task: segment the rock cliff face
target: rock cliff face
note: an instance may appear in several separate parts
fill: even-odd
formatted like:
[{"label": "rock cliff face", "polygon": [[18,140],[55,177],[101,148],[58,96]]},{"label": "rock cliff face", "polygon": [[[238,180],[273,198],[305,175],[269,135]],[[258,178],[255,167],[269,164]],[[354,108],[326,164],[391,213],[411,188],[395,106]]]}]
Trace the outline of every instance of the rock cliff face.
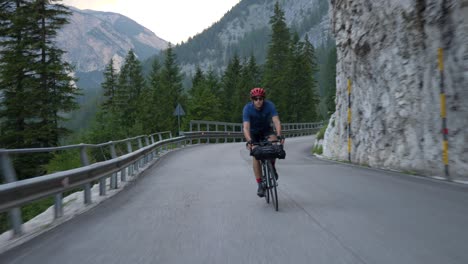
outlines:
[{"label": "rock cliff face", "polygon": [[352,83],[351,107],[352,117],[351,127],[352,137],[352,147],[351,156],[352,162],[382,168],[416,172],[427,175],[444,175],[444,165],[442,159],[442,129],[440,89],[441,75],[438,66],[438,49],[442,47],[444,56],[444,80],[443,84],[447,98],[446,102],[449,152],[449,170],[452,177],[468,177],[468,0],[331,0],[330,16],[332,29],[336,38],[338,59],[337,68],[337,79],[336,110],[326,131],[324,143],[324,155],[331,158],[343,160],[348,160],[347,129],[347,112],[348,104],[347,83],[348,77]]},{"label": "rock cliff face", "polygon": [[129,50],[132,48],[141,61],[157,53],[161,50],[166,48],[168,43],[158,37],[151,31],[138,24],[134,21],[122,15],[116,13],[87,10],[81,10],[70,7],[73,14],[69,19],[70,23],[64,26],[60,31],[57,37],[58,46],[66,52],[64,59],[75,66],[77,72],[90,72],[103,70],[113,57],[116,68],[119,69],[125,58]]}]

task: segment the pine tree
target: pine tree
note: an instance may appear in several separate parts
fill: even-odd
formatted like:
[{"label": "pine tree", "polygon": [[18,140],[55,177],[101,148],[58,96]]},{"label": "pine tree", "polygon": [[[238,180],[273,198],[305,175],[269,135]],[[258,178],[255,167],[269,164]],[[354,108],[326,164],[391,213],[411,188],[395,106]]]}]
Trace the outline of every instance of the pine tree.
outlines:
[{"label": "pine tree", "polygon": [[192,89],[190,90],[189,109],[188,109],[190,120],[201,120],[218,121],[219,111],[221,107],[221,103],[215,93],[212,92],[210,85],[211,81],[207,78],[199,67],[197,67],[195,75],[192,81]]},{"label": "pine tree", "polygon": [[31,27],[32,23],[28,15],[31,11],[31,4],[26,1],[2,1],[0,7],[0,49],[0,90],[3,97],[0,111],[1,125],[1,137],[0,139],[2,148],[22,148],[31,145],[26,138],[29,128],[26,121],[34,117],[33,109],[39,106],[35,100],[30,95],[34,89],[33,84],[37,85],[33,73],[32,66],[34,63],[33,51],[28,44],[33,42],[30,37]]},{"label": "pine tree", "polygon": [[212,104],[211,111],[211,120],[217,121],[221,120],[225,120],[221,117],[223,117],[223,110],[221,109],[225,109],[222,104],[221,98],[222,94],[222,87],[221,87],[219,79],[212,68],[209,68],[208,72],[205,78],[205,85],[207,89],[207,93],[208,91],[213,97],[216,102]]},{"label": "pine tree", "polygon": [[104,71],[104,81],[101,85],[101,86],[104,91],[103,96],[104,96],[103,109],[103,110],[108,112],[115,111],[115,100],[118,82],[118,75],[114,67],[114,61],[112,58],[107,65]]},{"label": "pine tree", "polygon": [[261,86],[262,76],[262,74],[261,67],[257,65],[256,59],[254,55],[251,55],[246,66],[244,67],[246,70],[244,76],[245,81],[246,79],[246,86],[250,88],[259,87]]},{"label": "pine tree", "polygon": [[244,62],[242,66],[241,79],[241,83],[240,85],[242,89],[242,94],[244,102],[246,102],[250,100],[249,96],[249,92],[252,88],[257,87],[261,87],[261,71],[259,66],[257,65],[255,57],[252,54],[251,56],[248,60]]},{"label": "pine tree", "polygon": [[190,90],[190,94],[192,95],[197,91],[197,87],[198,87],[205,82],[205,78],[204,74],[199,65],[197,65],[195,73],[195,75],[192,80],[192,89]]},{"label": "pine tree", "polygon": [[139,117],[145,134],[149,134],[157,132],[160,132],[164,130],[161,126],[158,121],[161,114],[160,107],[158,100],[162,99],[160,77],[161,79],[161,66],[158,59],[153,60],[151,71],[148,77],[148,84],[147,88],[143,92],[140,101],[142,105],[140,109]]},{"label": "pine tree", "polygon": [[242,98],[241,78],[242,66],[238,57],[236,53],[230,61],[222,78],[222,87],[223,87],[221,100],[222,100],[225,111],[223,120],[225,120],[228,122],[241,122],[240,118],[241,116],[238,109],[242,107],[238,105],[245,103],[246,102]]},{"label": "pine tree", "polygon": [[161,85],[161,89],[159,93],[160,96],[158,100],[158,112],[160,112],[160,123],[164,130],[170,130],[174,132],[177,130],[177,119],[173,115],[175,108],[180,103],[183,107],[185,103],[185,98],[183,94],[182,85],[182,78],[179,67],[176,61],[176,56],[171,45],[165,50],[165,58],[160,78]]},{"label": "pine tree", "polygon": [[211,92],[212,93],[216,95],[216,97],[220,98],[221,96],[221,91],[222,89],[220,85],[218,76],[211,67],[210,67],[206,76],[206,80],[207,86]]},{"label": "pine tree", "polygon": [[[3,95],[0,117],[2,119],[0,143],[3,147],[10,148],[39,147],[48,147],[58,145],[60,138],[67,134],[68,130],[62,127],[63,114],[78,108],[75,99],[78,92],[74,85],[75,79],[69,76],[72,70],[70,65],[60,60],[64,52],[56,47],[54,41],[58,30],[65,24],[70,13],[65,6],[53,3],[57,1],[18,1],[1,1],[0,6],[0,53],[0,89]],[[48,161],[50,155],[38,154],[28,160],[23,160],[29,165],[25,166],[20,165],[22,157],[17,158],[15,162],[22,171],[18,172],[20,178],[39,175],[43,172],[38,166]]]},{"label": "pine tree", "polygon": [[307,100],[304,104],[305,108],[300,110],[306,113],[302,119],[298,119],[302,122],[318,121],[320,118],[318,112],[319,107],[318,106],[319,103],[317,82],[316,78],[318,70],[319,70],[316,56],[314,47],[310,41],[308,36],[306,33],[304,40],[304,49],[302,55],[305,67],[304,73],[306,77]]},{"label": "pine tree", "polygon": [[[264,75],[264,85],[267,92],[267,96],[275,102],[277,109],[281,116],[283,116],[287,108],[288,81],[287,70],[287,62],[290,56],[290,33],[285,21],[284,13],[281,9],[278,2],[275,3],[274,15],[270,19],[270,24],[272,28],[272,34],[268,49]],[[282,119],[283,122],[288,120]]]},{"label": "pine tree", "polygon": [[249,59],[242,64],[241,71],[241,75],[239,89],[240,89],[239,94],[239,100],[237,103],[235,111],[238,116],[236,122],[242,122],[241,117],[242,119],[242,110],[246,103],[250,101],[250,95],[249,93],[251,89],[257,87],[261,87],[261,71],[259,66],[257,65],[255,57],[252,54]]},{"label": "pine tree", "polygon": [[69,112],[79,107],[74,98],[79,94],[74,85],[75,79],[71,77],[72,67],[67,63],[60,61],[64,51],[55,46],[54,39],[57,35],[59,29],[69,22],[67,17],[72,14],[68,8],[60,4],[56,4],[57,0],[35,0],[32,5],[33,11],[31,18],[36,26],[33,34],[37,40],[34,44],[34,46],[40,55],[34,66],[36,72],[40,83],[39,88],[34,91],[35,96],[42,106],[37,110],[39,122],[34,125],[36,132],[36,139],[41,147],[58,146],[60,138],[70,132],[58,123],[65,119],[59,114]]},{"label": "pine tree", "polygon": [[288,79],[289,95],[287,98],[287,109],[286,118],[291,122],[309,122],[317,119],[317,114],[316,112],[318,101],[315,94],[316,86],[315,76],[316,74],[316,65],[314,48],[305,36],[305,41],[300,41],[298,34],[296,32],[293,36],[291,44],[291,56],[288,62]]},{"label": "pine tree", "polygon": [[98,143],[118,139],[124,137],[125,133],[123,132],[119,123],[119,110],[117,107],[117,103],[118,75],[114,67],[114,62],[112,58],[107,65],[104,72],[104,81],[100,84],[103,91],[104,99],[97,112],[96,113],[94,122],[91,123],[90,132],[90,142],[94,142]]},{"label": "pine tree", "polygon": [[298,108],[301,100],[309,95],[304,93],[304,87],[305,83],[304,76],[304,65],[301,57],[303,49],[304,44],[301,42],[297,33],[295,33],[292,38],[290,50],[291,50],[291,56],[290,56],[287,64],[288,66],[288,85],[289,89],[288,92],[289,96],[286,98],[286,106],[287,104],[286,112],[282,116],[283,120],[287,120],[290,122],[298,122],[299,116],[301,116],[305,113],[300,113]]},{"label": "pine tree", "polygon": [[130,136],[138,135],[142,131],[137,131],[135,128],[137,118],[139,101],[142,90],[145,84],[145,81],[143,77],[141,65],[134,52],[130,50],[127,55],[125,61],[120,70],[118,81],[118,86],[116,96],[116,103],[119,120],[119,124],[121,125],[122,129],[126,130],[125,135]]}]

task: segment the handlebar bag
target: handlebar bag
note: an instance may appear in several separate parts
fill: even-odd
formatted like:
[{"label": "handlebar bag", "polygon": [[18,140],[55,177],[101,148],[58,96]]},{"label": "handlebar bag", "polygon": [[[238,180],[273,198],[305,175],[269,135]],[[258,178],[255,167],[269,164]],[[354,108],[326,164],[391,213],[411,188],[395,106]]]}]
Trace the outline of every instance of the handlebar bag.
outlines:
[{"label": "handlebar bag", "polygon": [[257,160],[261,160],[276,159],[276,158],[281,159],[285,159],[286,155],[286,153],[283,147],[283,145],[269,145],[265,146],[258,146],[253,149],[251,153],[251,155],[255,157]]}]

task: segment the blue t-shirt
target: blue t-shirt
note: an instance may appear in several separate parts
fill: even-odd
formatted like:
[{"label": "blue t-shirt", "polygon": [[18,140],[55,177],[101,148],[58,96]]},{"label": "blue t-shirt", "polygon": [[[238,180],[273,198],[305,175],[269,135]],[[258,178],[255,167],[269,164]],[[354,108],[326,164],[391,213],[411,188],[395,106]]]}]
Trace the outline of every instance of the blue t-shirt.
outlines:
[{"label": "blue t-shirt", "polygon": [[265,133],[271,130],[271,124],[273,116],[279,116],[274,105],[271,101],[265,100],[263,105],[261,109],[259,110],[256,109],[253,102],[250,102],[245,105],[243,111],[243,122],[250,122],[250,133]]}]

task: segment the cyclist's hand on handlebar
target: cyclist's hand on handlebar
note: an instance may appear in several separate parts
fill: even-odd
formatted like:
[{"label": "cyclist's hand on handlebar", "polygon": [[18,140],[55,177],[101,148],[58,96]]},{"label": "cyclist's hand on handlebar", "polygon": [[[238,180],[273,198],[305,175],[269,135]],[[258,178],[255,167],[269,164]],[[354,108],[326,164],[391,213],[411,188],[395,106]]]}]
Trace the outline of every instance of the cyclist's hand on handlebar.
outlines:
[{"label": "cyclist's hand on handlebar", "polygon": [[252,142],[253,144],[252,140],[250,140],[246,142],[246,148],[250,150],[251,152],[252,150],[253,145]]},{"label": "cyclist's hand on handlebar", "polygon": [[285,140],[285,137],[281,135],[277,135],[277,138],[280,142],[280,144],[284,144]]}]

